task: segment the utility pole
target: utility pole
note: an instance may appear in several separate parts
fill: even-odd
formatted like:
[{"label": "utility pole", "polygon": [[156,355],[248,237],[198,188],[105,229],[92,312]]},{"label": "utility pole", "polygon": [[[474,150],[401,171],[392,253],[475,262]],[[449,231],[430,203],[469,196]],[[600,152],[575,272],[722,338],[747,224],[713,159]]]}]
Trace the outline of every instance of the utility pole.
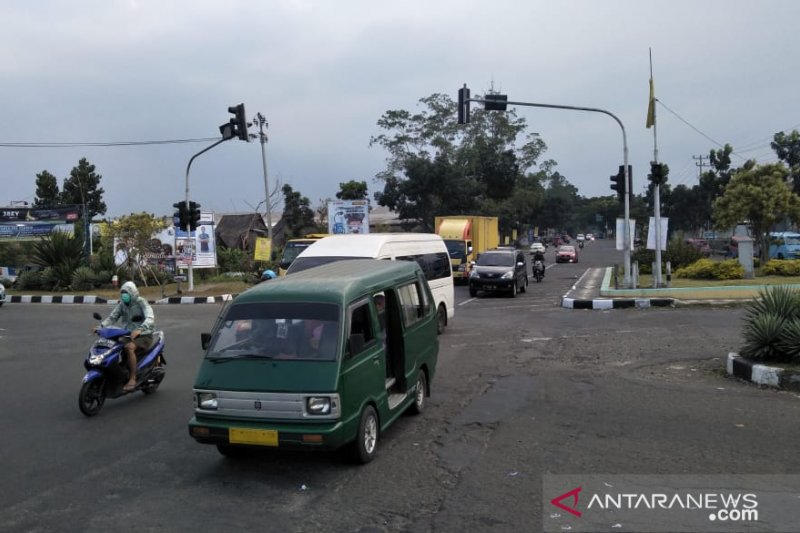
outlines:
[{"label": "utility pole", "polygon": [[268,127],[268,123],[265,117],[260,113],[259,111],[253,121],[259,125],[259,137],[261,145],[263,172],[265,191],[266,216],[268,235],[271,250],[273,243],[273,231],[271,213],[271,202],[268,181],[267,162],[266,157],[265,146],[268,139],[264,129]]},{"label": "utility pole", "polygon": [[701,155],[695,156],[693,154],[692,158],[699,161],[695,163],[698,168],[699,166],[698,179],[702,175],[703,169],[703,167],[707,165],[703,162],[703,159],[707,159],[710,157]]}]

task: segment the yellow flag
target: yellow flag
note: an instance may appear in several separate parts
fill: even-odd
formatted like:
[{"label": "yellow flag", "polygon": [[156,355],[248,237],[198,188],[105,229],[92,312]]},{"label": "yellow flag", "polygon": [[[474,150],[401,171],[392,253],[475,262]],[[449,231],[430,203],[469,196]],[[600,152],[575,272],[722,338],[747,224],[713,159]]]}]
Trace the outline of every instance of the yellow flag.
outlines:
[{"label": "yellow flag", "polygon": [[271,242],[269,238],[257,237],[255,244],[254,259],[260,261],[270,261],[271,257]]},{"label": "yellow flag", "polygon": [[648,129],[655,124],[655,104],[654,87],[654,83],[652,78],[650,78],[649,83],[650,89],[648,109],[647,113],[646,126]]}]

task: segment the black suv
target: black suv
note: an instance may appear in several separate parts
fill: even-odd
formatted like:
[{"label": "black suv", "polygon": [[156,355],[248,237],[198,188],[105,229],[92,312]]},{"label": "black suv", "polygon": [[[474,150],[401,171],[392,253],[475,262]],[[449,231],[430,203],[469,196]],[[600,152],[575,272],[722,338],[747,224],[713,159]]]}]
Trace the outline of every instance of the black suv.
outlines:
[{"label": "black suv", "polygon": [[527,265],[525,255],[521,250],[507,249],[494,249],[488,250],[481,254],[473,266],[469,279],[470,296],[475,297],[479,291],[508,291],[511,297],[515,297],[518,291],[524,292],[528,284]]}]

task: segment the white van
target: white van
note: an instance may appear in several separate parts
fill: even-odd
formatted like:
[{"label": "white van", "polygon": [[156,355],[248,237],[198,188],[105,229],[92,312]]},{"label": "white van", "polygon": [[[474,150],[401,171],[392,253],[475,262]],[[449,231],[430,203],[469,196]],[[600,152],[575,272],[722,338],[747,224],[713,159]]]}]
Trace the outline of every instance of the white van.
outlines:
[{"label": "white van", "polygon": [[450,319],[454,318],[454,286],[450,260],[446,245],[441,237],[435,234],[407,233],[373,233],[363,234],[332,235],[321,239],[309,246],[299,254],[287,271],[287,275],[332,262],[342,260],[365,258],[416,261],[424,273],[437,304],[437,326],[439,333],[443,332]]}]

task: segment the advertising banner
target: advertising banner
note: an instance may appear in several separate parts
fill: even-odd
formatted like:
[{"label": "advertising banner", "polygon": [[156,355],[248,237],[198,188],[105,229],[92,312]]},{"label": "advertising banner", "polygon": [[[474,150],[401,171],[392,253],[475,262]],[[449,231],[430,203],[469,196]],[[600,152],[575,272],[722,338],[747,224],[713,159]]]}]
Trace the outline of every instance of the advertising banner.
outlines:
[{"label": "advertising banner", "polygon": [[[625,218],[616,218],[616,249],[620,251],[624,250],[624,226]],[[629,219],[630,241],[631,246],[631,250],[633,250],[633,246],[635,231],[635,219]]]},{"label": "advertising banner", "polygon": [[254,259],[258,261],[271,261],[271,242],[269,238],[257,237],[255,241]]},{"label": "advertising banner", "polygon": [[38,222],[57,223],[76,222],[80,217],[81,209],[81,205],[70,205],[53,208],[30,208],[4,207],[0,208],[0,223],[23,223]]},{"label": "advertising banner", "polygon": [[361,234],[369,233],[369,204],[368,200],[336,200],[328,202],[328,232],[332,234]]},{"label": "advertising banner", "polygon": [[176,228],[175,235],[175,245],[177,265],[180,269],[191,264],[193,268],[215,268],[217,263],[216,258],[216,247],[214,231],[215,227],[214,223],[213,212],[201,212],[199,226],[196,230],[189,233]]}]

